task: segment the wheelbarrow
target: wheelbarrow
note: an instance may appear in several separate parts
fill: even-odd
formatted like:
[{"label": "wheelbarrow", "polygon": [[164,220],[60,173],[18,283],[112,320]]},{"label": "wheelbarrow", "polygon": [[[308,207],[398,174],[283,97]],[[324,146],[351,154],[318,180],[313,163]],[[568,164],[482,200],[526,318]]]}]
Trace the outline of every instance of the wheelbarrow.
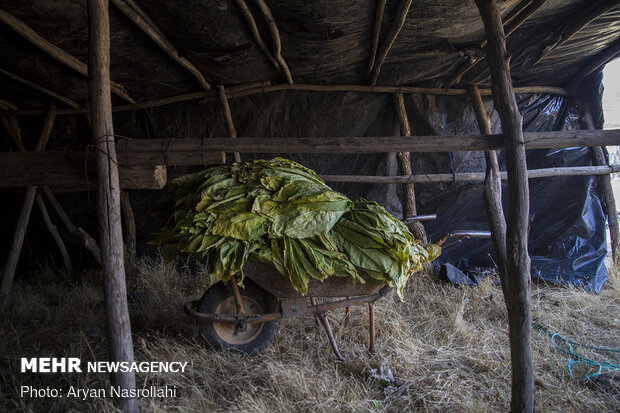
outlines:
[{"label": "wheelbarrow", "polygon": [[[231,350],[249,354],[257,352],[267,347],[274,339],[278,331],[281,319],[313,314],[324,328],[335,356],[341,361],[345,360],[339,350],[327,316],[327,311],[346,308],[345,323],[349,320],[351,306],[367,304],[369,311],[369,352],[374,352],[375,340],[375,318],[374,303],[385,295],[392,289],[383,282],[372,278],[360,271],[360,275],[366,283],[353,283],[347,278],[330,277],[322,282],[314,279],[309,280],[307,297],[302,296],[273,266],[256,261],[250,260],[244,266],[244,288],[240,290],[234,275],[228,283],[218,282],[207,289],[201,299],[186,303],[184,310],[187,315],[198,322],[199,332],[209,345],[218,350]],[[466,238],[489,238],[491,233],[484,231],[455,231],[442,237],[436,243],[444,243],[447,239],[460,240]],[[318,303],[316,298],[334,299],[336,300]]]}]

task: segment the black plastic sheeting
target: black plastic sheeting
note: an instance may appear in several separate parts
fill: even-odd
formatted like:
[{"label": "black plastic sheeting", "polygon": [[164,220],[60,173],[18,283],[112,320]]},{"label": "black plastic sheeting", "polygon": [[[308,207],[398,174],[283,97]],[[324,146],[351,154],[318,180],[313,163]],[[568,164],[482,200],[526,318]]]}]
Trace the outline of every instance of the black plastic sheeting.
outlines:
[{"label": "black plastic sheeting", "polygon": [[[606,255],[606,231],[605,218],[597,189],[597,177],[572,176],[534,179],[529,180],[530,196],[530,233],[528,246],[532,264],[532,277],[552,282],[576,286],[598,293],[609,276],[603,261]],[[424,212],[436,212],[439,219],[426,225],[431,240],[454,229],[488,229],[480,184],[469,184],[444,194],[425,206]],[[569,130],[579,128],[579,111],[560,97],[531,95],[518,100],[523,116],[523,131]],[[453,283],[467,285],[477,282],[477,274],[494,265],[491,241],[470,239],[444,251],[436,264],[447,264],[441,271]],[[592,154],[590,148],[569,148],[560,150],[527,150],[528,169],[592,165]],[[507,208],[507,187],[504,181],[504,210]],[[500,167],[503,167],[503,154],[499,152]]]},{"label": "black plastic sheeting", "polygon": [[[592,177],[554,177],[530,180],[531,221],[529,249],[532,260],[532,276],[550,281],[579,286],[598,293],[608,276],[603,263],[606,252],[605,218],[596,188],[597,179]],[[391,96],[387,94],[283,92],[230,101],[239,136],[303,137],[310,136],[356,136],[360,137],[389,136],[399,133]],[[439,219],[424,223],[430,238],[434,239],[455,229],[488,230],[482,195],[482,182],[472,183],[438,183],[416,184],[418,214],[435,213]],[[451,96],[405,95],[405,101],[414,134],[454,136],[479,133],[471,105],[466,96]],[[225,136],[227,131],[219,105],[188,105],[173,110],[155,109],[148,111],[150,120],[149,136],[153,138],[176,136],[198,137],[205,136]],[[399,175],[394,154],[242,154],[243,161],[280,155],[298,161],[321,174],[346,175]],[[579,128],[580,111],[564,98],[545,95],[519,95],[518,100],[523,116],[524,131],[566,130]],[[453,153],[412,153],[413,174],[485,171],[483,152],[457,152]],[[494,266],[491,240],[465,240],[461,244],[446,250],[437,264],[450,263],[460,270],[469,273],[472,280]],[[332,187],[353,199],[361,197],[378,202],[396,217],[401,218],[402,186],[394,184],[387,185],[332,183]],[[529,169],[567,166],[591,165],[591,151],[582,147],[560,150],[527,151]],[[129,114],[119,118],[119,135],[146,137],[144,117]],[[137,216],[139,243],[144,245],[156,229],[148,216]],[[154,201],[153,196],[136,190],[131,196],[136,210],[148,210]],[[489,96],[484,98],[485,107],[491,117],[493,133],[501,132],[500,121]],[[169,168],[169,178],[188,172],[187,168]],[[503,154],[499,152],[500,166],[503,167]],[[509,197],[504,184],[504,201]]]}]

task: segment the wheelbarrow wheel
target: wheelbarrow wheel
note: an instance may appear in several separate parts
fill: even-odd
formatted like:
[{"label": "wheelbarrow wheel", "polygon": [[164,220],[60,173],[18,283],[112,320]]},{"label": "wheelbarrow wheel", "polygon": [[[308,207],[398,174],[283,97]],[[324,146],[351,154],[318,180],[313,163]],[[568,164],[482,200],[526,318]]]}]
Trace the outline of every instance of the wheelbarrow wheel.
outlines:
[{"label": "wheelbarrow wheel", "polygon": [[[249,354],[263,350],[274,340],[279,328],[280,320],[245,325],[240,328],[231,323],[224,323],[207,321],[199,324],[200,333],[210,346],[217,350],[231,350]],[[202,297],[198,309],[201,312],[215,314],[237,314],[236,304],[231,286],[218,282],[209,288]],[[279,312],[279,306],[276,297],[263,290],[250,280],[246,278],[244,282],[245,288],[239,289],[244,309],[246,314],[261,314]]]}]

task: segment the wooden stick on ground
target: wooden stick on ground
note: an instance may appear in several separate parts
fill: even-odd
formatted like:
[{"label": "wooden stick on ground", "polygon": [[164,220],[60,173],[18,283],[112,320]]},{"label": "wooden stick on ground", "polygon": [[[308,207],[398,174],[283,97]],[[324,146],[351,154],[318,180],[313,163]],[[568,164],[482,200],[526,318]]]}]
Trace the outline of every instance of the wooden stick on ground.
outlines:
[{"label": "wooden stick on ground", "polygon": [[534,387],[534,375],[531,345],[530,260],[527,247],[529,228],[529,194],[525,148],[522,130],[522,118],[520,114],[513,89],[506,43],[506,38],[498,8],[495,0],[475,0],[483,22],[488,41],[487,60],[492,78],[494,103],[500,117],[504,135],[506,164],[508,176],[509,207],[507,217],[506,245],[507,257],[508,291],[504,291],[508,313],[510,342],[511,346],[512,386],[511,412],[535,412]]},{"label": "wooden stick on ground", "polygon": [[[117,362],[126,362],[130,363],[134,361],[130,321],[128,312],[122,237],[119,186],[111,106],[109,67],[110,63],[110,39],[108,5],[107,0],[88,0],[89,30],[89,87],[90,107],[92,111],[92,136],[96,151],[98,183],[97,198],[98,206],[97,211],[99,226],[105,296],[107,326],[110,360]],[[112,385],[131,392],[136,388],[135,375],[132,371],[124,373],[119,371],[111,374]],[[120,409],[126,413],[140,412],[136,397],[117,397],[116,401]]]},{"label": "wooden stick on ground", "polygon": [[0,73],[18,82],[25,84],[33,89],[52,97],[70,107],[75,109],[81,107],[78,103],[60,94],[49,89],[39,85],[29,80],[5,70],[0,68]]},{"label": "wooden stick on ground", "polygon": [[255,41],[260,48],[271,63],[280,73],[282,73],[282,69],[279,64],[276,60],[267,46],[264,41],[258,30],[257,24],[251,11],[247,5],[244,0],[234,0],[241,11],[245,19],[249,26],[252,35]]},{"label": "wooden stick on ground", "polygon": [[[15,233],[0,282],[0,312],[3,312],[7,306],[14,276],[25,236],[26,231],[37,190],[37,186],[30,186],[27,190],[19,217],[17,223]],[[56,109],[53,105],[48,112],[41,135],[36,145],[36,151],[43,151],[49,139],[49,135],[55,118]],[[18,131],[14,129],[12,135],[16,135],[16,139],[19,143],[18,147],[25,150],[21,138],[17,135]],[[14,128],[10,127],[9,130]]]},{"label": "wooden stick on ground", "polygon": [[[237,134],[234,125],[228,101],[224,87],[221,84],[218,88],[219,93],[221,102],[223,107],[226,124],[229,134],[231,138],[237,138]],[[234,159],[236,163],[241,161],[239,152],[234,152]]]},{"label": "wooden stick on ground", "polygon": [[272,41],[273,55],[282,70],[283,75],[287,83],[292,84],[293,82],[292,76],[288,66],[281,53],[281,41],[277,24],[267,3],[263,0],[255,0],[255,1],[261,12],[270,30]]},{"label": "wooden stick on ground", "polygon": [[151,19],[145,19],[146,13],[134,2],[130,5],[128,1],[124,0],[111,0],[115,5],[118,8],[141,30],[152,40],[170,57],[181,66],[191,73],[205,90],[211,90],[211,86],[204,78],[200,70],[185,58],[181,56],[179,52],[167,38],[161,34],[161,30],[154,25]]},{"label": "wooden stick on ground", "polygon": [[400,0],[394,19],[391,26],[382,42],[377,54],[373,68],[370,74],[370,85],[375,86],[382,66],[394,42],[404,25],[408,13],[413,0]]},{"label": "wooden stick on ground", "polygon": [[379,43],[380,32],[386,3],[386,0],[378,0],[376,9],[375,16],[373,31],[373,39],[372,46],[367,73],[367,77],[371,74],[375,64],[376,55]]},{"label": "wooden stick on ground", "polygon": [[[393,101],[400,129],[401,136],[412,136],[411,129],[405,106],[404,98],[402,93],[395,93],[393,96]],[[417,215],[415,191],[413,183],[403,184],[404,199],[403,206],[403,216],[408,217]],[[410,152],[397,152],[396,155],[400,173],[403,175],[412,175]],[[409,224],[409,228],[415,238],[426,244],[427,240],[426,233],[422,223],[414,220]]]},{"label": "wooden stick on ground", "polygon": [[[485,204],[487,219],[492,236],[492,241],[497,265],[503,291],[508,292],[509,290],[507,267],[506,244],[506,225],[502,203],[502,188],[500,171],[496,151],[485,151],[486,169],[483,193],[483,197]],[[470,88],[470,96],[480,132],[486,134],[492,134],[490,119],[485,110],[482,99],[477,86],[475,85]]]},{"label": "wooden stick on ground", "polygon": [[[84,76],[88,76],[88,66],[70,54],[49,42],[37,33],[30,27],[23,22],[4,10],[0,9],[0,21],[9,27],[46,53],[58,61]],[[135,103],[122,86],[116,83],[112,83],[112,91],[118,96],[130,103]]]}]

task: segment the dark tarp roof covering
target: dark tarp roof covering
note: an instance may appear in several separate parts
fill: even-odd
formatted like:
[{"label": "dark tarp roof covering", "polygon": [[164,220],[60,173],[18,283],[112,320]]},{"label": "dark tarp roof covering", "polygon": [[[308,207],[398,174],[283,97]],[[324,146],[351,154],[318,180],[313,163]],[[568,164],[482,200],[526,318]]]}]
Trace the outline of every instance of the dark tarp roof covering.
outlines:
[{"label": "dark tarp roof covering", "polygon": [[[296,83],[349,84],[365,84],[370,54],[376,4],[351,0],[321,0],[309,2],[304,0],[267,0],[280,31],[282,53]],[[282,82],[281,76],[253,40],[247,24],[235,2],[230,0],[139,1],[141,6],[176,48],[201,71],[209,83],[228,85],[267,80]],[[467,54],[479,54],[478,46],[484,38],[483,27],[473,0],[415,0],[407,15],[407,19],[383,65],[377,84],[441,86],[445,80],[464,60]],[[589,0],[548,0],[509,38],[508,49],[512,56],[512,73],[516,85],[536,85],[559,86],[566,84],[588,60],[618,39],[620,34],[620,7],[616,7],[596,19],[565,43],[534,64],[566,28],[571,26],[593,2]],[[111,3],[111,78],[125,87],[137,102],[201,89],[196,80],[157,47],[154,43]],[[30,26],[47,40],[83,61],[87,62],[87,20],[86,1],[42,0],[30,2],[2,0],[0,6]],[[4,25],[0,23],[0,60],[3,68],[62,93],[79,102],[87,98],[86,81],[49,57]],[[2,76],[0,96],[25,109],[49,102],[48,97],[29,91]],[[486,64],[482,61],[464,76],[459,84],[489,84]],[[387,1],[381,32],[383,37],[388,30],[398,2]],[[523,0],[509,0],[498,2],[504,16]],[[270,44],[269,31],[262,18],[255,18],[266,44]],[[255,3],[248,0],[247,5],[259,16]]]}]

